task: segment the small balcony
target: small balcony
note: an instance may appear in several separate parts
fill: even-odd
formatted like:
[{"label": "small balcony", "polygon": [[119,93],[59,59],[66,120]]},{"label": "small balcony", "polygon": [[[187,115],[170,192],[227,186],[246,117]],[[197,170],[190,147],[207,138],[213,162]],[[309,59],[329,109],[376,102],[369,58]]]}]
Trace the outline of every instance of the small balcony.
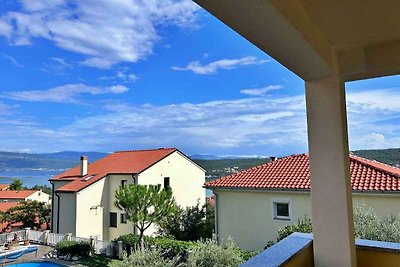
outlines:
[{"label": "small balcony", "polygon": [[[294,233],[249,260],[241,265],[241,267],[268,267],[282,266],[289,267],[296,267],[300,266],[305,267],[314,267],[313,246],[313,234],[298,233]],[[359,239],[355,239],[356,251],[357,266],[370,267],[389,267],[398,266],[400,263],[400,243],[396,243]]]}]

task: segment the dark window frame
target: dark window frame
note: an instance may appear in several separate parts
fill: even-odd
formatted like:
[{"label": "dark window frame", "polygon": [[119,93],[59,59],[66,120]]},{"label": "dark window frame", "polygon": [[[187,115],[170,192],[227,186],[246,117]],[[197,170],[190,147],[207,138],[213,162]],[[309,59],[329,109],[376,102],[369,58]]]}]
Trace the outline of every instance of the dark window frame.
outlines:
[{"label": "dark window frame", "polygon": [[121,180],[121,186],[122,188],[126,186],[127,184],[127,180]]},{"label": "dark window frame", "polygon": [[289,201],[273,201],[273,219],[276,220],[291,221],[291,202]]},{"label": "dark window frame", "polygon": [[120,223],[123,224],[127,224],[127,222],[126,213],[121,213],[120,216]]},{"label": "dark window frame", "polygon": [[109,212],[109,227],[117,228],[115,227],[117,227],[117,213],[115,212]]},{"label": "dark window frame", "polygon": [[164,177],[164,189],[170,189],[171,188],[170,183],[170,177]]}]

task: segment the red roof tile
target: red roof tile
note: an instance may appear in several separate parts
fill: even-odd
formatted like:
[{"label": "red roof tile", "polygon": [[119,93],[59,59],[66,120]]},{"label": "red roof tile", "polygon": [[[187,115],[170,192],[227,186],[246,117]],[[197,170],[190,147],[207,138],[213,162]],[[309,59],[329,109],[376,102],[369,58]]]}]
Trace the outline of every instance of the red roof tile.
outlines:
[{"label": "red roof tile", "polygon": [[[177,150],[176,148],[159,148],[161,149],[145,150],[123,151],[118,151],[92,163],[88,164],[88,174],[82,177],[80,174],[80,165],[77,166],[65,172],[51,178],[50,181],[61,180],[68,181],[68,180],[72,181],[57,190],[57,191],[70,192],[76,192],[92,184],[110,174],[136,174],[141,172]],[[92,177],[85,181],[85,179],[91,176]]]},{"label": "red roof tile", "polygon": [[18,206],[21,203],[19,202],[0,202],[0,210],[1,212],[5,212],[10,208]]},{"label": "red roof tile", "polygon": [[35,190],[2,190],[4,191],[0,191],[0,199],[24,199],[30,196],[34,193],[38,191]]},{"label": "red roof tile", "polygon": [[0,184],[0,190],[4,190],[8,189],[9,185],[10,184]]},{"label": "red roof tile", "polygon": [[[309,165],[309,157],[304,153],[299,155],[294,155],[283,158],[234,174],[212,181],[205,183],[205,187],[210,188],[241,188],[264,189],[289,190],[310,190]],[[400,169],[375,161],[370,160],[352,155],[350,155],[350,162],[351,184],[353,190],[360,191],[400,191]]]}]

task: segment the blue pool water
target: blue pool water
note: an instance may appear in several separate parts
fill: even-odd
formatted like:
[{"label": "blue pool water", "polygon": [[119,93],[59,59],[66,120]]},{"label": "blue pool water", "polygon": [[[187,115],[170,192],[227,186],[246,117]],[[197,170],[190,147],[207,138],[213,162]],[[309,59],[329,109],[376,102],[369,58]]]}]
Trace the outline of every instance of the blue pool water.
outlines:
[{"label": "blue pool water", "polygon": [[21,263],[9,265],[6,266],[8,267],[63,267],[63,265],[61,265],[49,262],[34,262],[32,263]]}]

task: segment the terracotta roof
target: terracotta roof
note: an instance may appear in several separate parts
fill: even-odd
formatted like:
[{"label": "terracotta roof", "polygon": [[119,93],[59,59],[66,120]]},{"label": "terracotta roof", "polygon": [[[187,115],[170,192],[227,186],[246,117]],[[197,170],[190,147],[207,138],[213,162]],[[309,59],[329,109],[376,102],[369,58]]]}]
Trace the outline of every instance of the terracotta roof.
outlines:
[{"label": "terracotta roof", "polygon": [[21,203],[17,202],[0,202],[0,210],[1,212],[5,212],[10,208],[17,206]]},{"label": "terracotta roof", "polygon": [[80,165],[77,166],[65,172],[51,178],[50,181],[55,181],[59,180],[70,181],[69,183],[59,188],[57,191],[68,192],[76,192],[92,184],[110,174],[135,174],[140,173],[157,162],[176,151],[176,148],[159,148],[161,149],[143,150],[121,151],[115,152],[107,156],[92,163],[88,164],[88,174],[84,176],[80,176]]},{"label": "terracotta roof", "polygon": [[[258,189],[281,190],[310,190],[309,165],[309,158],[307,154],[301,154],[299,155],[293,155],[239,172],[216,180],[205,183],[205,187],[210,188],[245,188]],[[400,191],[400,169],[375,161],[370,160],[352,155],[350,155],[350,168],[352,189],[356,191]]]},{"label": "terracotta roof", "polygon": [[0,184],[0,190],[4,190],[8,188],[9,186],[9,184]]},{"label": "terracotta roof", "polygon": [[5,191],[0,191],[0,199],[24,199],[30,196],[34,193],[38,191],[35,190],[3,190]]}]

